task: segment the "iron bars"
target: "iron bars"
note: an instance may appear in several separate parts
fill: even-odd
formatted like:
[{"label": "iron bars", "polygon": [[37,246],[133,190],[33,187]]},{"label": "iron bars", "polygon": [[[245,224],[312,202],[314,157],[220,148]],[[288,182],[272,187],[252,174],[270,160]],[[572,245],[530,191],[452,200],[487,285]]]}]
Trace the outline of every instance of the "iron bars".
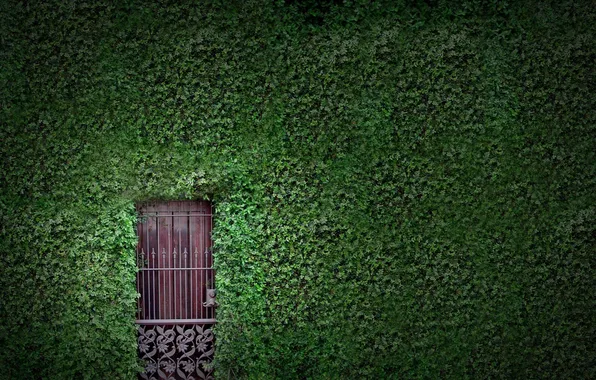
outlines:
[{"label": "iron bars", "polygon": [[[215,323],[214,299],[215,277],[210,235],[213,221],[211,204],[207,202],[169,202],[164,205],[145,205],[139,208],[140,219],[137,226],[139,239],[137,250],[137,289],[139,294],[136,323],[144,325],[191,323]],[[194,206],[189,210],[189,204]]]}]

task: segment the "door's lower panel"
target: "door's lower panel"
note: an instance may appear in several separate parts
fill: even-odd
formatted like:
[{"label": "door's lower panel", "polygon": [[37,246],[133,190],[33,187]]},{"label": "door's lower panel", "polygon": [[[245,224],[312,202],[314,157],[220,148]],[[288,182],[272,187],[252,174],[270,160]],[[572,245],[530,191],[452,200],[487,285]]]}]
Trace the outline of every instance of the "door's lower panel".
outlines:
[{"label": "door's lower panel", "polygon": [[213,379],[213,370],[212,363],[214,351],[214,337],[212,331],[213,324],[177,324],[175,325],[140,325],[138,341],[139,356],[145,365],[145,371],[139,375],[141,379]]}]

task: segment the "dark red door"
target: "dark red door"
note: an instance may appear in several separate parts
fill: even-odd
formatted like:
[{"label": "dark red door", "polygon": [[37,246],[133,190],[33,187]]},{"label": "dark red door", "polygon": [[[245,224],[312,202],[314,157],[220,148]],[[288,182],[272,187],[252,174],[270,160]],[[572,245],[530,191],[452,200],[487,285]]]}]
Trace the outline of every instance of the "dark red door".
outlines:
[{"label": "dark red door", "polygon": [[137,227],[138,240],[137,253],[137,288],[139,295],[136,321],[139,326],[138,348],[140,357],[145,362],[145,371],[139,375],[143,379],[212,379],[212,362],[214,350],[212,328],[215,322],[215,277],[211,246],[211,237],[213,209],[209,201],[173,201],[157,203],[144,203],[138,206],[139,220]]}]

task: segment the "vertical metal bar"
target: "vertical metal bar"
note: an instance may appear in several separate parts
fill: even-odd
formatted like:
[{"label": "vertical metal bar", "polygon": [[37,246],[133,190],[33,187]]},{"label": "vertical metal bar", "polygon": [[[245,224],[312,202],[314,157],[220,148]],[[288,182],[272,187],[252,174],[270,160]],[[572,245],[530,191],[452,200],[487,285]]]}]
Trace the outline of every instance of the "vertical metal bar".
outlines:
[{"label": "vertical metal bar", "polygon": [[[141,273],[140,268],[140,253],[139,248],[140,244],[139,237],[137,234],[136,260],[137,272],[135,277],[136,281],[136,284],[137,294],[140,294],[139,278]],[[137,319],[139,319],[139,312],[140,300],[138,297],[137,302],[137,310],[135,314]],[[138,230],[138,224],[137,226],[137,232]]]},{"label": "vertical metal bar", "polygon": [[[179,269],[179,282],[180,280],[179,286],[180,284],[179,290],[180,308],[180,314],[181,318],[183,318],[182,299],[182,271]],[[181,231],[179,227],[178,232],[178,245],[180,251],[181,243]],[[182,253],[180,252],[179,264],[179,268],[180,268],[182,268]]]},{"label": "vertical metal bar", "polygon": [[[189,244],[188,244],[190,251],[190,268],[193,268],[197,265],[193,266],[192,253],[192,219],[189,211],[187,212],[188,216],[187,219],[189,239]],[[194,269],[189,269],[190,289],[190,318],[195,318],[194,313],[194,309],[193,304],[194,306],[193,289],[193,273]]]},{"label": "vertical metal bar", "polygon": [[[216,290],[215,277],[214,265],[213,246],[212,238],[213,220],[213,207],[210,203],[209,218],[209,234],[208,238],[210,254],[211,261],[210,268],[212,281],[211,282],[211,288]],[[215,313],[216,311],[215,306],[211,310],[211,318],[215,318]]]},{"label": "vertical metal bar", "polygon": [[[146,313],[145,318],[150,318],[150,311],[149,306],[150,308],[149,297],[149,273],[145,273],[147,272],[146,270],[143,274],[144,286],[145,290],[144,311],[146,308]],[[148,228],[148,219],[145,220],[146,232],[145,236],[146,244],[146,260],[147,258],[146,268],[150,267],[149,266],[149,257],[150,253],[149,249]]]},{"label": "vertical metal bar", "polygon": [[[184,305],[186,318],[189,318],[188,301],[188,277],[187,279],[188,274],[188,270],[185,270],[184,273],[185,273],[184,278],[185,285],[184,288],[184,293],[185,297],[184,298]],[[185,247],[184,256],[184,268],[188,268],[188,261],[187,263],[188,254],[187,250]]]},{"label": "vertical metal bar", "polygon": [[[211,248],[211,216],[206,217],[207,227],[207,248],[208,262],[209,284],[208,289],[214,289],[213,277],[213,273],[212,268],[213,260]],[[214,311],[214,307],[209,308],[209,317],[212,318]],[[213,215],[210,211],[208,215]]]},{"label": "vertical metal bar", "polygon": [[156,306],[155,297],[156,299],[155,285],[156,281],[155,280],[155,267],[156,269],[155,262],[155,257],[156,253],[155,252],[154,247],[152,247],[152,258],[153,262],[152,269],[153,275],[152,288],[153,308],[153,319],[156,319]]},{"label": "vertical metal bar", "polygon": [[[158,281],[157,286],[157,300],[156,304],[157,312],[157,318],[160,319],[161,317],[161,307],[160,286],[161,282],[160,280],[162,276],[160,271],[158,271],[157,276]],[[157,213],[155,218],[156,220],[157,248],[158,252],[157,259],[157,265],[159,269],[159,237],[160,233],[159,228],[159,214]]]},{"label": "vertical metal bar", "polygon": [[[176,291],[176,272],[177,271],[173,270],[174,280],[173,294],[173,298],[172,300],[174,304],[174,318],[178,318],[177,308],[176,299],[177,292]],[[174,245],[173,251],[173,255],[174,269],[176,266],[176,259],[177,255],[176,248]]]},{"label": "vertical metal bar", "polygon": [[[205,269],[199,269],[201,276],[201,281],[200,285],[201,297],[200,310],[201,318],[206,318],[205,308],[204,303],[206,300],[205,295],[206,297],[206,288],[205,284],[206,280],[206,276]],[[200,240],[202,244],[200,248],[203,253],[203,247],[205,242],[204,229],[204,217],[199,215],[201,226],[200,230],[201,230]],[[207,264],[204,255],[202,255],[202,263],[201,268],[206,268]]]},{"label": "vertical metal bar", "polygon": [[[178,318],[176,301],[176,272],[177,271],[173,270],[173,294],[172,301],[174,305],[174,318]],[[174,243],[173,252],[173,268],[177,267],[176,266],[176,258],[177,256],[176,247]],[[172,211],[172,235],[175,231],[174,226],[174,214]]]},{"label": "vertical metal bar", "polygon": [[137,314],[139,315],[139,319],[141,319],[145,318],[144,307],[145,302],[144,287],[144,273],[145,273],[144,269],[145,255],[143,247],[141,247],[141,269],[139,273],[138,274],[138,279],[141,280],[140,285],[140,296],[137,302],[138,308]]},{"label": "vertical metal bar", "polygon": [[169,291],[168,298],[169,311],[170,319],[174,319],[173,312],[172,297],[169,297],[171,292],[172,296],[173,294],[172,283],[172,275],[171,270],[172,266],[172,262],[171,239],[171,229],[173,225],[173,217],[172,220],[170,224],[170,228],[168,228],[168,269],[168,289]]},{"label": "vertical metal bar", "polygon": [[164,270],[160,271],[160,275],[163,279],[163,292],[162,296],[163,300],[161,298],[160,301],[160,305],[164,305],[162,307],[162,313],[159,314],[164,316],[160,317],[164,319],[167,318],[167,293],[166,284],[167,272],[165,271],[166,265],[166,254],[165,247],[162,247],[162,261]]},{"label": "vertical metal bar", "polygon": [[[195,281],[193,285],[196,289],[195,296],[196,298],[195,303],[196,301],[195,308],[195,317],[193,318],[201,318],[200,313],[200,303],[199,292],[200,290],[197,285],[199,279],[200,270],[199,269],[193,269],[193,272],[195,272]],[[195,261],[196,268],[200,268],[200,264],[198,258],[198,249],[196,245],[195,244],[195,249],[194,253]]]},{"label": "vertical metal bar", "polygon": [[[149,313],[150,317],[155,318],[155,254],[154,247],[149,243],[152,251],[151,252],[151,257],[152,263],[149,268],[151,268],[149,273],[150,277],[150,309]],[[150,312],[152,311],[153,313]]]},{"label": "vertical metal bar", "polygon": [[147,313],[148,315],[147,308],[147,288],[146,281],[147,283],[146,274],[146,267],[148,264],[148,251],[146,254],[143,250],[142,255],[143,261],[142,284],[142,292],[141,296],[142,302],[142,308],[141,313],[142,311],[143,318],[147,318]]},{"label": "vertical metal bar", "polygon": [[[209,287],[208,283],[209,279],[208,264],[208,259],[207,255],[208,253],[207,248],[205,248],[204,257],[205,266],[204,264],[205,278],[205,283],[203,287],[203,293],[205,296],[204,301],[207,301],[208,297],[207,290]],[[204,312],[205,318],[208,318],[209,312],[208,308],[204,305]]]},{"label": "vertical metal bar", "polygon": [[[205,280],[205,301],[209,301],[209,297],[207,293],[210,286],[210,277],[209,266],[210,268],[209,259],[209,251],[208,253],[209,245],[208,236],[209,232],[208,219],[207,215],[203,215],[204,232],[204,236],[205,260],[205,275],[206,279]],[[205,307],[205,317],[210,318],[211,311],[209,307]]]}]

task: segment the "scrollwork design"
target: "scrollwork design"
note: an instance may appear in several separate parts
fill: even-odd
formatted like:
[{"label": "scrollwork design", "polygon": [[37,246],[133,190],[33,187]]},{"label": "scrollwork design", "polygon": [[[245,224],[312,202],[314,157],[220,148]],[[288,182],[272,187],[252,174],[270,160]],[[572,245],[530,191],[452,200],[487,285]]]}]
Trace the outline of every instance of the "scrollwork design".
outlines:
[{"label": "scrollwork design", "polygon": [[195,380],[199,379],[208,380],[213,380],[213,373],[212,363],[214,351],[214,338],[210,325],[187,325],[159,326],[141,325],[139,329],[138,346],[140,358],[145,364],[145,371],[140,374],[141,378],[149,380],[166,379],[176,379]]}]

